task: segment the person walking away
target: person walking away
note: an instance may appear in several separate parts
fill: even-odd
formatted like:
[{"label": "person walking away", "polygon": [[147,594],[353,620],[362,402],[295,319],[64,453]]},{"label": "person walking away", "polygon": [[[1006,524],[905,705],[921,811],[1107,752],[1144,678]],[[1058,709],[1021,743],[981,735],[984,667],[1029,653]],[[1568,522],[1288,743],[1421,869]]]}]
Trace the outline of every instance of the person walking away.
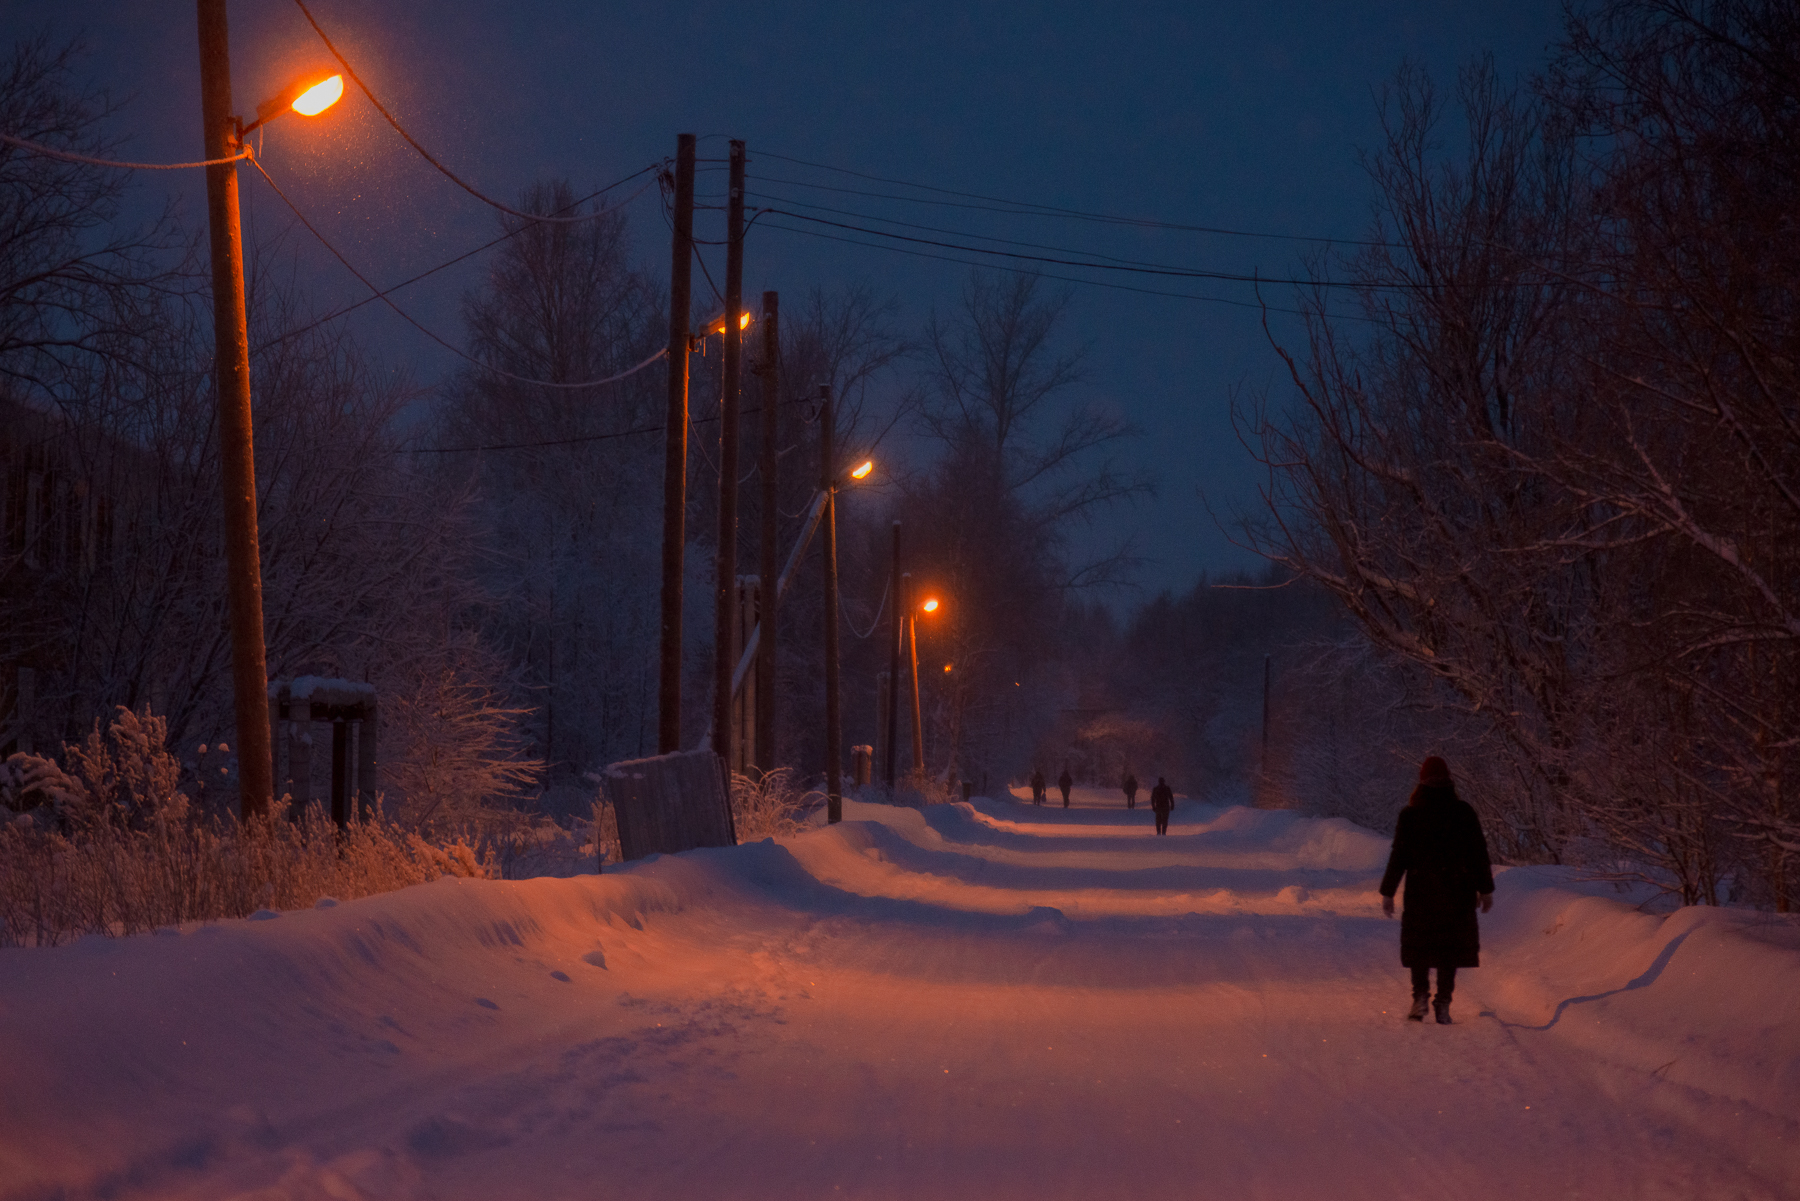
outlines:
[{"label": "person walking away", "polygon": [[1135,776],[1128,770],[1123,778],[1122,787],[1126,797],[1128,810],[1135,808],[1135,796],[1138,789],[1139,783]]},{"label": "person walking away", "polygon": [[1476,911],[1490,912],[1495,885],[1483,829],[1473,808],[1459,798],[1445,760],[1433,755],[1422,762],[1418,782],[1398,820],[1388,865],[1380,886],[1384,916],[1393,917],[1395,892],[1405,878],[1401,932],[1401,962],[1411,971],[1413,998],[1408,1020],[1423,1021],[1427,1008],[1430,969],[1437,968],[1437,995],[1431,1002],[1437,1024],[1451,1024],[1450,1010],[1457,969],[1479,966],[1479,929]]},{"label": "person walking away", "polygon": [[1070,793],[1073,782],[1066,762],[1058,779],[1058,784],[1062,797],[1064,808],[1068,808],[1070,803]]},{"label": "person walking away", "polygon": [[1032,791],[1034,805],[1043,805],[1046,791],[1046,781],[1040,769],[1035,767],[1029,781]]},{"label": "person walking away", "polygon": [[1155,818],[1156,832],[1160,837],[1166,835],[1171,812],[1174,804],[1174,799],[1172,789],[1163,778],[1159,777],[1157,783],[1152,789],[1150,801]]}]

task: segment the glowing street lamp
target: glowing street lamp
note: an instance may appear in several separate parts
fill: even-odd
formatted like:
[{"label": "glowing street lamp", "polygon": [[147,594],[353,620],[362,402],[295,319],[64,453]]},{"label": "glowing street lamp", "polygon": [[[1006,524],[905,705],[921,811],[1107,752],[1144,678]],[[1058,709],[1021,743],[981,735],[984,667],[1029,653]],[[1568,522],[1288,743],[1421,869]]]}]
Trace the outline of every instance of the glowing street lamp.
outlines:
[{"label": "glowing street lamp", "polygon": [[[705,328],[705,335],[721,335],[726,332],[728,316],[723,313]],[[754,319],[749,311],[740,312],[738,327],[740,331],[747,329]]]},{"label": "glowing street lamp", "polygon": [[850,477],[857,480],[861,480],[867,478],[873,470],[874,466],[872,459],[864,462],[850,472]]},{"label": "glowing street lamp", "polygon": [[290,111],[309,117],[319,115],[339,101],[345,91],[342,74],[332,74],[321,79],[318,71],[299,76],[279,93],[257,106],[257,119],[248,125],[237,123],[236,136],[240,143],[246,135]]},{"label": "glowing street lamp", "polygon": [[[915,773],[922,775],[924,770],[924,762],[916,630],[917,613],[935,614],[940,609],[940,601],[935,597],[927,597],[914,611],[907,614],[907,631],[911,663],[912,738],[913,746],[913,764]],[[903,586],[902,595],[910,595],[904,584],[911,578],[908,572],[902,576]]]},{"label": "glowing street lamp", "polygon": [[267,814],[274,801],[274,773],[263,618],[249,359],[236,158],[242,152],[242,136],[291,108],[311,116],[324,111],[342,95],[343,79],[313,72],[258,109],[258,118],[247,127],[233,113],[226,0],[196,0],[205,158],[212,163],[206,170],[215,338],[214,381],[218,421],[236,742],[239,753],[240,812],[245,819]]}]

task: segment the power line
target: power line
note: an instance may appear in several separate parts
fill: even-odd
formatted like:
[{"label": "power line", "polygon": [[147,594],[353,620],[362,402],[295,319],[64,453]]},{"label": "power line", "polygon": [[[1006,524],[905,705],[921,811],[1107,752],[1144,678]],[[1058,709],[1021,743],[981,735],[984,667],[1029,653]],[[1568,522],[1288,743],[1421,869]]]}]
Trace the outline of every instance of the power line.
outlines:
[{"label": "power line", "polygon": [[908,222],[881,216],[808,203],[766,193],[748,192],[753,197],[798,205],[804,208],[911,229],[994,242],[1033,249],[1056,251],[1065,254],[1083,255],[1089,258],[1126,266],[1183,270],[1159,261],[1130,259],[1073,249],[1062,246],[1024,241],[967,231]]},{"label": "power line", "polygon": [[251,157],[251,150],[247,145],[238,154],[222,158],[180,163],[152,163],[112,160],[78,154],[54,148],[0,132],[0,142],[48,157],[79,164],[134,170],[176,170],[207,167],[234,163]]},{"label": "power line", "polygon": [[[1153,296],[1184,299],[1300,316],[1316,315],[1301,310],[1212,296],[1140,287],[1109,281],[1069,276],[1046,271],[1032,270],[1025,273],[1034,277]],[[969,266],[984,266],[980,261],[937,254],[882,243],[873,243],[814,230],[790,227],[771,223],[769,229],[920,258]],[[1368,321],[1357,315],[1333,315],[1336,320]]]},{"label": "power line", "polygon": [[[380,292],[327,314],[308,324],[278,335],[256,347],[252,353],[259,353],[281,342],[291,339],[385,297],[494,247],[517,236],[529,227],[521,226]],[[618,187],[647,172],[658,170],[663,165],[659,161],[551,212],[556,214],[574,208]],[[609,211],[616,211],[634,200],[657,181],[653,180]]]},{"label": "power line", "polygon": [[[761,156],[869,180],[1008,207],[985,210],[1026,215],[1054,216],[1100,223],[1258,239],[1296,241],[1324,244],[1393,248],[1395,244],[1379,241],[1259,232],[1172,222],[1067,208],[960,191],[910,181],[878,176],[765,151],[756,151]],[[944,204],[951,207],[984,208],[980,205],[953,205],[947,202],[837,187],[805,181],[760,177],[773,182],[921,204]]]},{"label": "power line", "polygon": [[1167,267],[1138,266],[1078,259],[1072,259],[952,243],[864,227],[769,207],[759,211],[868,235],[940,248],[1054,265],[1157,276],[1259,284],[1278,284],[1300,286],[1364,289],[1369,287],[1403,290],[1420,290],[1433,287],[1425,284],[1387,284],[1365,285],[1327,280],[1307,280],[1285,277],[1267,277],[1238,273]]},{"label": "power line", "polygon": [[345,72],[399,135],[424,159],[446,177],[474,197],[499,210],[522,219],[546,223],[570,224],[593,220],[608,215],[610,210],[564,218],[523,212],[487,196],[460,178],[422,146],[375,96],[328,37],[302,0],[294,1],[320,39]]},{"label": "power line", "polygon": [[605,378],[577,383],[558,383],[519,376],[476,359],[429,330],[404,311],[354,267],[345,256],[332,245],[275,183],[258,161],[252,158],[250,162],[301,223],[345,268],[400,317],[430,339],[457,356],[490,373],[525,384],[565,390],[590,388],[619,381],[641,371],[668,354],[667,348],[659,350],[641,362],[623,372]]},{"label": "power line", "polygon": [[[530,449],[582,444],[662,432],[667,428],[666,423],[620,431],[561,439],[507,444],[493,444],[447,447],[418,447],[412,453],[467,453],[494,450]],[[720,417],[715,415],[689,419],[689,426],[719,422]],[[760,413],[762,409],[758,406],[741,410],[741,415],[746,417]],[[781,403],[790,405],[810,402],[810,397],[800,397]],[[406,453],[403,449],[393,453]]]}]

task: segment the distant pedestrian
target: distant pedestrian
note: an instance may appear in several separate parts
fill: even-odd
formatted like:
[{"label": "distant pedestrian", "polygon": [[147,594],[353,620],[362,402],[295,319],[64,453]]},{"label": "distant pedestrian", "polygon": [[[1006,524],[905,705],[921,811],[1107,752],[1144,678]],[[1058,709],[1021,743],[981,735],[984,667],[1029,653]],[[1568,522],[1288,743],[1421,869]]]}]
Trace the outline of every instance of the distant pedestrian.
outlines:
[{"label": "distant pedestrian", "polygon": [[1431,968],[1437,968],[1438,992],[1431,1006],[1438,1024],[1451,1024],[1450,1009],[1457,968],[1479,966],[1479,929],[1476,911],[1490,912],[1495,886],[1483,830],[1475,811],[1458,796],[1445,760],[1431,755],[1421,765],[1419,781],[1399,816],[1388,865],[1380,886],[1383,914],[1392,918],[1395,894],[1404,876],[1405,888],[1401,933],[1401,963],[1411,970],[1413,1001],[1407,1018],[1421,1022],[1426,1014]]},{"label": "distant pedestrian", "polygon": [[1135,809],[1135,797],[1139,787],[1139,783],[1135,776],[1128,770],[1123,778],[1122,786],[1127,802],[1127,809]]},{"label": "distant pedestrian", "polygon": [[1064,808],[1068,808],[1070,803],[1070,794],[1073,782],[1066,762],[1057,781],[1062,797]]},{"label": "distant pedestrian", "polygon": [[1171,812],[1175,803],[1172,789],[1163,778],[1159,777],[1157,783],[1152,789],[1150,801],[1155,818],[1156,832],[1159,836],[1166,835]]},{"label": "distant pedestrian", "polygon": [[1034,768],[1033,772],[1029,779],[1034,805],[1043,805],[1047,788],[1045,778],[1040,769]]}]

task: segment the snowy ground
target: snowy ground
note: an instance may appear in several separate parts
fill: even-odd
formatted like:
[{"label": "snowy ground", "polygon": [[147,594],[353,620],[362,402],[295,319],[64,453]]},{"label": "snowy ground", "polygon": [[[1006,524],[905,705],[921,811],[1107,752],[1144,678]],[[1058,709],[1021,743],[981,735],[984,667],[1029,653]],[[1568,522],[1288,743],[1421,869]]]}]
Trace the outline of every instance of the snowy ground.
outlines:
[{"label": "snowy ground", "polygon": [[1767,1198],[1800,1196],[1800,926],[1768,915],[1695,910],[1650,917],[1546,868],[1503,871],[1480,970],[1463,973],[1452,1028],[1402,1021],[1408,988],[1374,894],[1386,840],[1340,822],[1182,802],[1168,838],[1154,838],[1150,812],[1079,791],[1074,810],[986,800],[920,812],[848,803],[844,825],[776,843],[657,859],[602,877],[511,882],[444,881],[335,907],[50,950],[0,950],[0,1197],[227,1198],[1330,1198]]}]

